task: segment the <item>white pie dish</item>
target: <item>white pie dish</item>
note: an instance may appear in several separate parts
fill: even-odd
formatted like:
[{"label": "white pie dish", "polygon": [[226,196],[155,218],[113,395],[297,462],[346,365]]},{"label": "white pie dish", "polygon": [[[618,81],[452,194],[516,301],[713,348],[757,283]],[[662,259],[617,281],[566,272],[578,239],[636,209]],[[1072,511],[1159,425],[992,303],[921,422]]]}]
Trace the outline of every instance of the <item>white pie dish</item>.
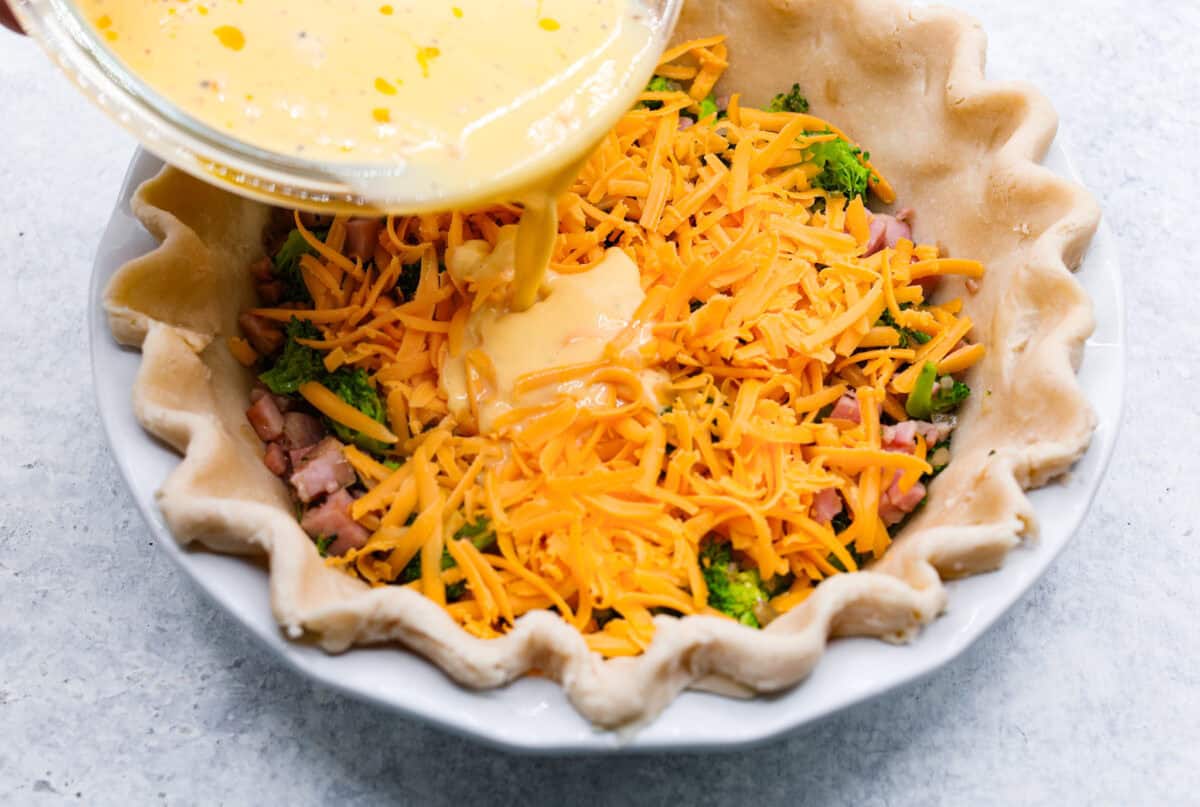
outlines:
[{"label": "white pie dish", "polygon": [[[238,558],[183,549],[170,535],[153,496],[180,458],[142,429],[134,416],[129,396],[141,356],[116,345],[108,329],[100,297],[109,278],[123,263],[154,248],[156,242],[129,213],[129,200],[135,188],[161,168],[159,160],[141,152],[135,158],[99,250],[92,281],[90,329],[94,374],[102,419],[119,466],[139,506],[159,541],[201,588],[292,666],[316,679],[405,714],[508,749],[552,753],[606,750],[722,749],[765,740],[927,674],[960,654],[1032,586],[1078,527],[1101,480],[1120,418],[1124,344],[1123,313],[1115,248],[1102,228],[1076,277],[1094,302],[1097,328],[1086,344],[1079,381],[1099,420],[1093,443],[1067,480],[1030,493],[1041,527],[1040,538],[1012,552],[1001,571],[949,583],[949,609],[909,645],[895,646],[861,638],[834,641],[821,664],[802,685],[779,696],[745,701],[692,692],[685,693],[652,723],[631,736],[599,732],[573,710],[559,688],[551,681],[528,677],[500,690],[479,693],[461,688],[420,657],[390,648],[361,648],[333,657],[316,647],[288,642],[279,630],[269,604],[265,570]],[[1065,154],[1056,144],[1045,164],[1061,175],[1074,177]]]}]

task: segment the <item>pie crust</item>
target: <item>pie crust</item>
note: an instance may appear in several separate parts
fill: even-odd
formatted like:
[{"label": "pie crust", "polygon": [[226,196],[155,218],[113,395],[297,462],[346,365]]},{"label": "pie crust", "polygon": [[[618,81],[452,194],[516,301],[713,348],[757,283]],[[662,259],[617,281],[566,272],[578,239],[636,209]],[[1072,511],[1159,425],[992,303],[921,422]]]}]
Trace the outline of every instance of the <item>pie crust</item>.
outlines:
[{"label": "pie crust", "polygon": [[871,636],[905,642],[946,607],[944,579],[994,570],[1021,540],[1036,535],[1037,523],[1025,492],[1067,472],[1089,443],[1096,421],[1074,377],[1084,342],[1094,328],[1090,302],[1073,274],[1099,221],[1099,209],[1088,193],[1037,165],[1055,135],[1056,116],[1045,98],[1026,85],[983,80],[985,36],[964,14],[942,8],[912,8],[895,0],[688,0],[677,34],[679,39],[725,31],[732,60],[722,85],[742,92],[743,104],[761,105],[783,86],[800,80],[814,108],[869,148],[874,163],[896,187],[902,205],[916,209],[915,235],[938,243],[948,255],[981,259],[989,271],[976,294],[951,278],[941,294],[961,297],[988,354],[967,379],[975,391],[961,412],[950,466],[932,483],[928,503],[871,570],[826,579],[804,603],[759,631],[717,617],[657,617],[655,641],[641,657],[606,660],[588,651],[581,635],[551,611],[527,613],[503,638],[484,640],[467,635],[437,604],[398,586],[373,588],[326,566],[294,517],[287,490],[261,463],[262,446],[243,415],[253,376],[231,358],[224,337],[235,334],[237,313],[254,302],[247,265],[262,254],[259,238],[269,211],[169,168],[140,187],[132,201],[133,212],[162,245],[117,272],[104,299],[115,339],[143,351],[132,402],[141,425],[184,456],[158,492],[158,504],[177,541],[227,553],[269,555],[272,610],[288,637],[308,636],[333,653],[357,644],[395,642],[429,659],[459,683],[472,688],[496,688],[535,669],[559,682],[578,712],[601,727],[618,727],[649,720],[686,687],[746,696],[789,688],[809,675],[831,636]]}]

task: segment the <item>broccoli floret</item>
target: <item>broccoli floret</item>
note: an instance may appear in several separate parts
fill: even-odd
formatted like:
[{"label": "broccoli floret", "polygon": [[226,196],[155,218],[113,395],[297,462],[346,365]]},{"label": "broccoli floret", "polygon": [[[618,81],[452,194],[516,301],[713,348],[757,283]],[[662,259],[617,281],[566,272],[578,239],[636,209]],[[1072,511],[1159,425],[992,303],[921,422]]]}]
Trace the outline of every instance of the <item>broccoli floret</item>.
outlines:
[{"label": "broccoli floret", "polygon": [[[841,534],[851,527],[853,519],[851,513],[844,509],[833,517],[830,523],[830,527],[835,534]],[[862,568],[872,559],[872,555],[862,554],[856,551],[853,544],[845,548],[854,561],[858,569]],[[848,571],[836,555],[830,553],[826,559],[828,563],[840,572],[844,573]]]},{"label": "broccoli floret", "polygon": [[[852,545],[845,548],[853,559],[857,569],[861,570],[868,563],[872,560],[873,555],[859,553]],[[844,565],[838,557],[831,553],[827,558],[827,562],[840,572],[847,573],[848,571]]]},{"label": "broccoli floret", "polygon": [[[289,302],[311,304],[312,298],[303,280],[299,266],[300,258],[306,254],[315,254],[298,229],[294,229],[289,234],[286,240],[273,259],[274,274],[282,282],[284,289],[281,302]],[[318,237],[324,240],[324,233],[314,233]]]},{"label": "broccoli floret", "polygon": [[[327,374],[323,380],[324,385],[344,401],[378,422],[386,424],[385,408],[376,390],[363,368],[342,368],[333,373]],[[345,442],[352,443],[365,450],[378,454],[383,454],[388,450],[388,446],[334,421],[329,422],[336,435]]]},{"label": "broccoli floret", "polygon": [[487,516],[480,516],[473,522],[468,522],[462,525],[454,534],[454,539],[469,539],[481,551],[487,550],[496,543],[496,535]]},{"label": "broccoli floret", "polygon": [[897,324],[889,311],[885,309],[878,321],[878,325],[894,328],[898,332],[900,339],[898,347],[903,348],[908,348],[911,343],[924,344],[928,342],[932,337],[928,334],[918,331],[902,327]]},{"label": "broccoli floret", "polygon": [[[680,86],[677,82],[655,74],[651,79],[646,88],[646,92],[673,92],[680,90]],[[655,100],[648,100],[641,102],[640,106],[647,109],[656,110],[662,107],[663,102]]]},{"label": "broccoli floret", "polygon": [[[921,419],[927,419],[935,413],[944,413],[954,410],[969,396],[971,391],[969,385],[954,380],[948,376],[938,379],[936,363],[926,362],[923,366],[905,404],[905,408],[910,417]],[[942,385],[948,379],[950,383]]]},{"label": "broccoli floret", "polygon": [[647,86],[647,92],[670,92],[677,91],[679,87],[678,83],[663,76],[657,75],[652,77]]},{"label": "broccoli floret", "polygon": [[[486,551],[495,544],[496,536],[488,517],[482,515],[474,521],[463,524],[454,534],[455,539],[469,539],[481,551]],[[419,551],[406,566],[396,580],[400,584],[410,583],[421,578],[421,554]],[[465,581],[460,581],[445,588],[448,601],[458,599],[465,593],[466,588]],[[441,570],[448,570],[456,565],[452,555],[444,548],[441,560]]]},{"label": "broccoli floret", "polygon": [[908,415],[913,418],[920,419],[927,419],[932,413],[932,401],[933,389],[937,381],[937,368],[934,362],[925,362],[920,371],[917,379],[907,398],[905,407]]},{"label": "broccoli floret", "polygon": [[[851,527],[853,519],[851,513],[844,509],[831,519],[830,528],[837,534],[841,534]],[[874,555],[859,553],[852,544],[845,548],[852,558],[857,568],[861,569],[872,559]],[[845,573],[849,571],[839,558],[831,553],[826,558],[827,562],[839,572]]]},{"label": "broccoli floret", "polygon": [[321,333],[311,322],[293,317],[285,328],[287,339],[283,350],[273,367],[260,375],[260,380],[276,395],[286,395],[295,393],[301,384],[309,381],[320,380],[325,373],[322,357],[318,351],[298,343],[298,339],[321,339]]},{"label": "broccoli floret", "polygon": [[[363,369],[342,368],[333,373],[327,372],[321,354],[316,350],[300,344],[298,339],[321,339],[321,332],[310,322],[293,317],[286,327],[287,340],[281,354],[272,368],[260,375],[260,380],[276,395],[290,395],[296,393],[301,385],[310,381],[320,382],[344,401],[380,423],[386,423],[385,408],[378,394]],[[364,436],[339,423],[326,419],[332,429],[342,440],[377,454],[384,454],[389,446]]]},{"label": "broccoli floret", "polygon": [[408,301],[414,297],[420,281],[422,266],[420,262],[403,265],[395,286],[397,290],[401,293],[403,300]]},{"label": "broccoli floret", "polygon": [[741,571],[733,560],[730,543],[710,540],[702,547],[700,559],[702,570],[708,590],[708,604],[715,609],[730,616],[741,623],[756,628],[760,626],[755,612],[757,607],[766,602],[767,593],[757,570]]},{"label": "broccoli floret", "polygon": [[319,535],[315,540],[316,547],[320,556],[326,558],[329,547],[336,538],[336,536]]},{"label": "broccoli floret", "polygon": [[[460,527],[454,534],[455,539],[469,539],[479,551],[484,551],[493,546],[496,540],[495,532],[491,528],[490,520],[485,516],[481,516],[474,522],[469,522]],[[464,579],[446,587],[446,595],[448,600],[456,600],[462,597],[466,591],[466,583]],[[441,566],[443,570],[451,568],[456,564],[448,550],[444,550],[441,562]]]},{"label": "broccoli floret", "polygon": [[[715,94],[711,92],[698,103],[698,112],[693,112],[688,109],[681,111],[681,117],[689,119],[694,123],[704,120],[713,122],[724,117],[726,113],[718,107]],[[717,155],[724,163],[726,158],[723,153]]]},{"label": "broccoli floret", "polygon": [[964,382],[955,381],[948,387],[939,384],[932,397],[932,412],[937,413],[944,413],[952,411],[961,405],[969,396],[971,392],[970,387]]},{"label": "broccoli floret", "polygon": [[810,161],[822,169],[812,180],[813,186],[829,191],[840,193],[849,198],[864,196],[867,191],[870,172],[861,162],[869,156],[840,137],[835,140],[813,144],[807,149]]},{"label": "broccoli floret", "polygon": [[768,105],[767,112],[782,112],[805,113],[809,112],[809,103],[800,91],[800,85],[796,82],[788,92],[777,94]]}]

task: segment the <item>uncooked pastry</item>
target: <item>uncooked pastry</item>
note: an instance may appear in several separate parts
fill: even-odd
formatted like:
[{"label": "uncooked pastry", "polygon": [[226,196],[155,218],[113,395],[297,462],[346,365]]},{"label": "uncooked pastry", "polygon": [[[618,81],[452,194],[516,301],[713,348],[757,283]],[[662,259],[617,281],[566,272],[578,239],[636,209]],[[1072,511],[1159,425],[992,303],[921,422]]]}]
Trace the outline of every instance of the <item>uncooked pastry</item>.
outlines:
[{"label": "uncooked pastry", "polygon": [[608,660],[588,651],[581,635],[550,611],[529,613],[503,638],[484,640],[467,635],[437,604],[399,586],[373,588],[325,565],[293,515],[285,485],[262,465],[262,447],[243,415],[252,376],[230,357],[223,337],[236,333],[236,314],[254,301],[247,265],[262,254],[260,238],[268,210],[168,168],[142,186],[132,201],[133,211],[162,245],[119,270],[105,293],[112,331],[121,343],[141,347],[143,358],[132,399],[142,426],[185,456],[158,493],[159,506],[176,539],[222,552],[270,555],[270,603],[287,636],[310,635],[331,653],[359,644],[395,641],[430,659],[460,683],[475,688],[498,687],[535,668],[560,683],[574,706],[598,726],[614,727],[649,720],[686,687],[749,695],[792,687],[814,669],[830,636],[859,635],[906,641],[946,607],[944,579],[996,569],[1015,545],[1036,533],[1035,515],[1024,493],[1066,472],[1089,444],[1095,421],[1073,372],[1093,326],[1090,302],[1072,275],[1098,223],[1099,211],[1089,194],[1037,165],[1055,135],[1056,117],[1045,98],[1025,85],[983,80],[985,37],[974,21],[950,9],[909,7],[894,0],[694,0],[686,6],[677,36],[684,38],[725,31],[732,59],[722,83],[743,93],[743,104],[761,104],[792,79],[801,81],[816,113],[835,122],[871,150],[874,164],[893,182],[904,205],[917,210],[916,236],[937,242],[948,255],[981,259],[989,270],[977,294],[967,293],[955,278],[942,293],[962,296],[988,354],[967,379],[975,391],[961,412],[952,464],[932,485],[928,504],[871,570],[828,579],[802,604],[759,632],[718,617],[657,618],[654,642],[643,656]]}]

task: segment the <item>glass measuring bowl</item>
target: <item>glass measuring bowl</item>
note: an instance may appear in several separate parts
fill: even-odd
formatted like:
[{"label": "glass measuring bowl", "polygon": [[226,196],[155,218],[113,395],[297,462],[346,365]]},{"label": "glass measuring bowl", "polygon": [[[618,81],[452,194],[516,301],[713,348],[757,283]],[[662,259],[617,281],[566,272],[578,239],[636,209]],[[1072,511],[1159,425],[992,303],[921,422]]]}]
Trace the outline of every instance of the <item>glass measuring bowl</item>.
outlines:
[{"label": "glass measuring bowl", "polygon": [[[406,193],[402,168],[393,163],[331,163],[263,149],[222,132],[183,111],[123,65],[106,46],[69,0],[8,0],[25,31],[39,41],[53,60],[91,100],[131,133],[151,152],[182,170],[241,195],[273,204],[325,212],[366,213],[406,213],[453,208],[478,203],[483,199],[505,199],[507,191],[527,186],[539,177],[567,167],[594,139],[596,126],[582,127],[566,138],[557,149],[499,176],[483,178],[469,190],[434,195]],[[660,51],[665,47],[684,0],[642,0],[654,36],[651,46]],[[655,65],[648,59],[640,70],[629,73],[626,103],[613,105],[612,121],[596,121],[606,128],[614,124],[649,79]]]}]

